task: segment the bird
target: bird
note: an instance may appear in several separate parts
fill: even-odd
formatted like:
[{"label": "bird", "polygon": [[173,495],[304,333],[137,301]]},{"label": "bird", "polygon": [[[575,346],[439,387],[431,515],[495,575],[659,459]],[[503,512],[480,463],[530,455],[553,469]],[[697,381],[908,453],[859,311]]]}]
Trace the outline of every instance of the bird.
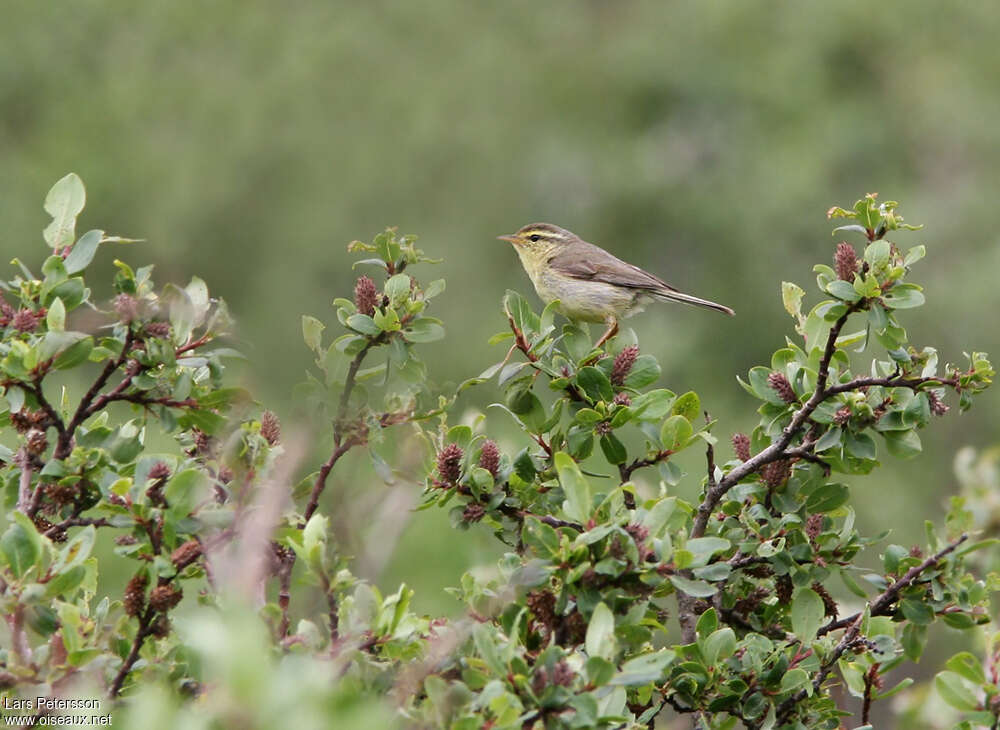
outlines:
[{"label": "bird", "polygon": [[619,332],[619,319],[641,311],[650,300],[672,301],[712,309],[732,316],[735,312],[727,306],[678,291],[658,277],[618,258],[599,246],[586,242],[570,231],[552,224],[541,222],[526,225],[513,234],[496,237],[512,244],[539,297],[547,304],[558,300],[558,310],[571,321],[604,322],[608,327],[594,347],[598,349]]}]

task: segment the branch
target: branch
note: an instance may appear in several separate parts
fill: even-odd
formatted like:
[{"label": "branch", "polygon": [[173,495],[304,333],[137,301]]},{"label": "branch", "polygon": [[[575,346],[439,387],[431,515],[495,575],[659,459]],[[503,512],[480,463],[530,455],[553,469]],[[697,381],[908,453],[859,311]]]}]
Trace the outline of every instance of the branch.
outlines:
[{"label": "branch", "polygon": [[140,618],[138,630],[132,644],[131,649],[115,677],[109,692],[109,697],[113,699],[119,695],[125,680],[138,659],[139,653],[145,640],[152,632],[152,628],[155,612],[152,607],[148,607]]},{"label": "branch", "polygon": [[[911,569],[869,604],[870,615],[881,615],[890,605],[898,600],[899,593],[908,586],[923,572],[936,564],[968,539],[968,535],[964,534],[947,546]],[[827,624],[816,633],[819,636],[837,628],[847,626],[847,630],[834,649],[830,657],[822,666],[812,686],[813,693],[817,692],[841,656],[856,644],[860,637],[860,630],[864,615],[862,611],[847,618]],[[779,725],[784,723],[794,711],[797,704],[810,693],[804,687],[784,701],[777,709],[777,720]]]},{"label": "branch", "polygon": [[352,439],[335,448],[329,459],[323,464],[318,474],[311,493],[309,501],[304,512],[304,522],[307,522],[316,511],[320,497],[324,489],[329,475],[332,469],[339,459],[356,444]]},{"label": "branch", "polygon": [[77,427],[93,412],[89,410],[93,402],[115,371],[125,362],[134,342],[134,335],[130,327],[126,334],[122,349],[118,357],[107,362],[104,368],[81,399],[76,411],[65,430],[60,433],[59,444],[53,457],[57,459],[65,459],[71,451],[72,438]]},{"label": "branch", "polygon": [[819,405],[832,394],[826,387],[829,376],[830,363],[837,348],[836,342],[842,329],[850,315],[859,310],[866,300],[862,299],[852,304],[830,329],[823,356],[820,361],[815,389],[811,397],[799,410],[794,413],[790,422],[783,430],[778,440],[748,460],[731,470],[713,487],[708,488],[698,510],[691,533],[692,538],[703,537],[710,517],[715,507],[726,493],[743,479],[769,463],[786,457],[785,450]]},{"label": "branch", "polygon": [[[936,566],[942,559],[955,550],[968,539],[968,534],[963,534],[944,548],[926,559],[918,565],[911,568],[900,578],[887,588],[870,603],[868,607],[872,616],[887,615],[891,606],[898,601],[900,592],[911,585],[925,571]],[[821,636],[852,624],[861,614],[856,613],[851,616],[829,622],[817,631],[817,636]]]}]

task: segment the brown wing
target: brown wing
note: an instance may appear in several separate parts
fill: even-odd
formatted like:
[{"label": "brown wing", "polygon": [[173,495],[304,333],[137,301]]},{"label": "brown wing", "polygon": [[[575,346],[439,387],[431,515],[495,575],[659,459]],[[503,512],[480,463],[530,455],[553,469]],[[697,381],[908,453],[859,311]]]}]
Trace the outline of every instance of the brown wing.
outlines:
[{"label": "brown wing", "polygon": [[597,246],[581,241],[571,247],[571,251],[562,250],[549,260],[549,264],[555,271],[577,279],[597,281],[619,286],[644,290],[660,290],[677,291],[657,277],[635,266],[621,260]]}]

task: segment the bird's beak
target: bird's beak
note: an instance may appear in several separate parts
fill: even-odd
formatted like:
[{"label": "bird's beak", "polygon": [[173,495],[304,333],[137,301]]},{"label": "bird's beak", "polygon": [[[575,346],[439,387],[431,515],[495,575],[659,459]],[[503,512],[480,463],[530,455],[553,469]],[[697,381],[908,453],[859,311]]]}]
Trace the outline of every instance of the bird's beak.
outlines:
[{"label": "bird's beak", "polygon": [[497,237],[497,239],[509,242],[513,244],[519,242],[519,240],[516,236],[512,235],[502,235]]}]

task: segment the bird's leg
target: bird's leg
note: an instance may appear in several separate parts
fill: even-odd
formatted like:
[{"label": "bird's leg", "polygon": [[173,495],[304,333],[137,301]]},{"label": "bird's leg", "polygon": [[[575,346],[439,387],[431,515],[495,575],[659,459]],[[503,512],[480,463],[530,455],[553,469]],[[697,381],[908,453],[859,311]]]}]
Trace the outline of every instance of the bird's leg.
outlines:
[{"label": "bird's leg", "polygon": [[618,322],[616,318],[609,318],[608,328],[597,342],[595,345],[595,349],[599,349],[608,341],[617,335],[619,331]]}]

